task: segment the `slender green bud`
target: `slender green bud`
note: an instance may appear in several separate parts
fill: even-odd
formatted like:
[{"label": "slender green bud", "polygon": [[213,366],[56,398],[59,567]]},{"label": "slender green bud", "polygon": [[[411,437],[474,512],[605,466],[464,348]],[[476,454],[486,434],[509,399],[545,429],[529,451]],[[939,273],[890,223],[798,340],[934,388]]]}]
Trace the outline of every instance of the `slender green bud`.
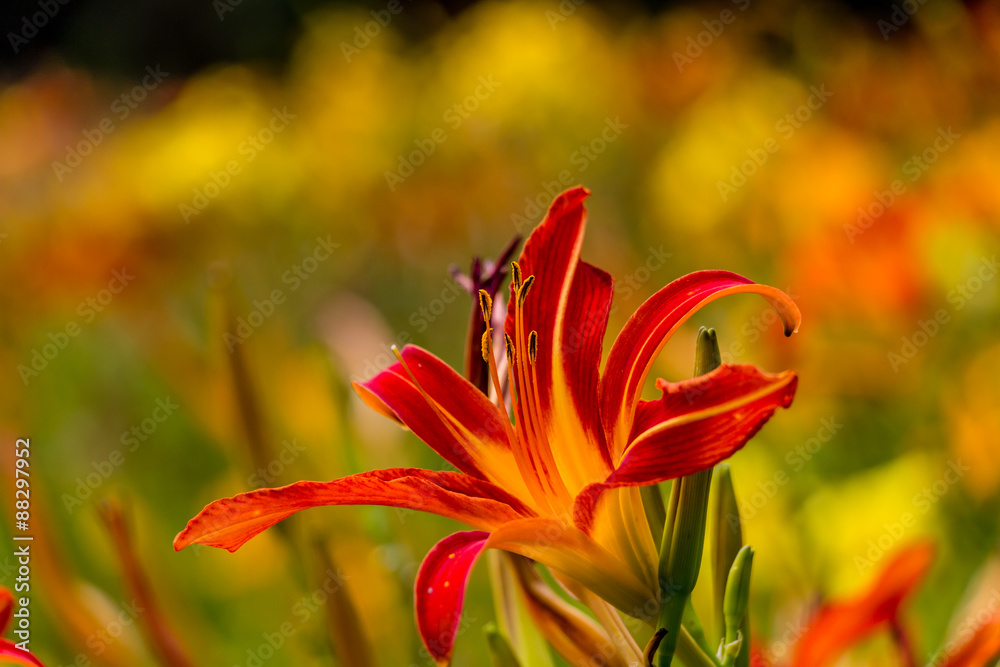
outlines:
[{"label": "slender green bud", "polygon": [[712,548],[713,595],[715,615],[715,627],[716,637],[721,638],[725,633],[725,623],[723,605],[727,580],[732,566],[737,554],[743,545],[742,525],[739,510],[728,463],[721,463],[716,468],[714,483],[715,493],[712,512],[714,523],[714,537]]},{"label": "slender green bud", "polygon": [[749,655],[749,650],[745,650],[745,643],[750,641],[741,630],[748,606],[753,555],[753,550],[748,544],[740,550],[735,559],[727,580],[724,600],[725,636],[722,649],[722,663],[724,667],[732,667],[740,655]]},{"label": "slender green bud", "polygon": [[[661,590],[661,607],[659,627],[666,630],[657,652],[657,667],[669,667],[675,651],[688,600],[696,584],[703,554],[712,468],[674,481],[661,545],[659,573]],[[699,377],[722,364],[715,330],[702,327],[699,331],[696,346],[694,374]]]},{"label": "slender green bud", "polygon": [[722,365],[721,354],[717,339],[717,335],[714,329],[702,327],[699,330],[696,346],[696,352],[693,372],[695,377],[706,374]]},{"label": "slender green bud", "polygon": [[748,545],[742,548],[737,555],[729,574],[726,587],[724,605],[725,620],[727,635],[731,632],[735,634],[748,606],[751,575],[754,550]]},{"label": "slender green bud", "polygon": [[485,625],[483,630],[487,640],[492,667],[519,667],[519,663],[507,639],[499,630],[495,623],[491,622]]},{"label": "slender green bud", "polygon": [[711,481],[711,470],[693,474],[679,480],[679,490],[676,515],[669,544],[669,552],[664,560],[661,552],[661,586],[667,596],[687,596],[693,591],[699,574],[704,544],[704,535],[707,517],[707,499]]}]

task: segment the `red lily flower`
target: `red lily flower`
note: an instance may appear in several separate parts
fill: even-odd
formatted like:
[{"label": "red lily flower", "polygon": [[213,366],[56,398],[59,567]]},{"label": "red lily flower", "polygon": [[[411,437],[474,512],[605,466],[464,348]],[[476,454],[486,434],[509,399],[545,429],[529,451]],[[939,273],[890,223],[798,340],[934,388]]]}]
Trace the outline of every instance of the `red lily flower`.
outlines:
[{"label": "red lily flower", "polygon": [[897,641],[906,664],[916,665],[911,645],[903,629],[900,614],[901,606],[922,581],[933,562],[934,550],[931,544],[919,543],[906,549],[892,559],[869,588],[855,599],[827,603],[819,609],[803,636],[796,645],[793,663],[794,667],[821,667],[832,664],[853,645],[883,629],[889,629]]},{"label": "red lily flower", "polygon": [[[6,664],[21,665],[31,667],[44,667],[43,663],[30,652],[20,649],[12,642],[0,636],[0,659],[0,664]],[[14,597],[7,588],[0,586],[0,635],[7,630],[13,615]]]},{"label": "red lily flower", "polygon": [[[209,504],[174,540],[176,550],[197,543],[235,550],[261,531],[304,508],[322,505],[377,504],[421,510],[456,519],[476,529],[445,537],[426,556],[416,579],[417,624],[428,651],[441,665],[449,662],[470,569],[484,548],[500,548],[532,558],[574,580],[627,613],[648,618],[656,615],[660,588],[657,576],[658,549],[649,530],[638,488],[707,469],[740,449],[778,408],[791,404],[798,378],[790,370],[773,376],[748,365],[722,366],[707,375],[679,383],[657,382],[662,398],[648,401],[639,398],[649,371],[664,342],[700,307],[724,295],[751,292],[764,296],[782,317],[787,335],[797,329],[800,316],[796,305],[784,293],[725,271],[702,271],[680,278],[656,293],[631,317],[615,341],[602,373],[599,365],[613,289],[611,276],[579,259],[585,226],[584,187],[560,194],[514,264],[509,304],[504,329],[513,399],[514,425],[506,410],[432,354],[414,345],[401,350],[398,363],[354,388],[371,407],[410,429],[459,472],[394,469],[367,472],[328,482],[303,481],[280,488],[254,491]],[[492,345],[489,297],[481,293],[486,329],[483,338],[484,359],[489,363],[496,396],[502,396]]]},{"label": "red lily flower", "polygon": [[[932,565],[935,551],[931,543],[918,543],[905,548],[887,564],[873,583],[858,596],[852,599],[826,603],[817,612],[795,649],[792,667],[822,667],[833,664],[854,645],[884,629],[889,630],[894,638],[904,665],[928,664],[934,667],[989,667],[1000,657],[1000,612],[989,613],[968,636],[954,639],[946,648],[926,662],[918,662],[902,622],[902,607],[920,584]],[[751,664],[767,665],[766,661],[756,658]]]}]

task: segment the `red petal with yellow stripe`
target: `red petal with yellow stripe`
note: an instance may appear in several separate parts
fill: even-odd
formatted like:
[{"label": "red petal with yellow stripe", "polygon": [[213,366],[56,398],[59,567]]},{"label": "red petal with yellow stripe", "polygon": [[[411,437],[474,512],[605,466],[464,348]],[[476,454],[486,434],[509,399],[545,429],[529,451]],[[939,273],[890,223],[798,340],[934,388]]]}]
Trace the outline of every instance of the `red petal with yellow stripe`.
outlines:
[{"label": "red petal with yellow stripe", "polygon": [[741,449],[776,411],[791,404],[797,385],[797,375],[788,371],[778,374],[767,374],[750,365],[724,365],[705,375],[678,383],[658,381],[657,386],[663,393],[660,400],[640,402],[627,447],[618,466],[604,482],[591,485],[577,498],[573,519],[586,531],[593,522],[596,505],[601,493],[610,488],[653,484],[707,469]]},{"label": "red petal with yellow stripe", "polygon": [[699,271],[675,280],[648,299],[630,318],[613,344],[601,381],[601,414],[611,450],[613,460],[617,460],[627,444],[642,389],[653,362],[667,339],[689,318],[703,306],[726,295],[741,293],[758,293],[769,301],[782,318],[786,336],[797,330],[801,317],[796,305],[786,294],[772,287],[757,284],[737,274],[725,271]]},{"label": "red petal with yellow stripe", "polygon": [[[379,412],[401,423],[450,463],[463,472],[481,479],[490,479],[490,472],[516,469],[508,435],[509,428],[501,421],[507,417],[482,392],[433,354],[416,346],[408,345],[400,352],[405,364],[397,362],[367,382],[354,384],[355,389],[365,401]],[[509,482],[506,478],[490,480]]]},{"label": "red petal with yellow stripe", "polygon": [[260,532],[299,511],[312,507],[328,505],[383,505],[433,513],[460,521],[474,527],[489,530],[504,523],[531,516],[532,512],[509,493],[487,482],[456,472],[436,472],[419,469],[402,468],[366,472],[327,482],[305,481],[278,488],[256,490],[216,501],[205,507],[173,540],[176,551],[194,544],[202,544],[234,551]]},{"label": "red petal with yellow stripe", "polygon": [[[610,461],[601,426],[597,393],[602,345],[613,295],[613,281],[607,273],[579,260],[587,216],[582,202],[590,192],[580,186],[564,192],[554,201],[542,223],[529,236],[518,262],[522,283],[532,283],[524,294],[514,278],[505,329],[515,348],[515,363],[510,372],[519,397],[515,405],[516,422],[533,425],[523,433],[529,453],[542,475],[556,479],[571,496],[595,478],[601,478],[610,471]],[[538,337],[534,352],[530,343],[532,335]]]}]

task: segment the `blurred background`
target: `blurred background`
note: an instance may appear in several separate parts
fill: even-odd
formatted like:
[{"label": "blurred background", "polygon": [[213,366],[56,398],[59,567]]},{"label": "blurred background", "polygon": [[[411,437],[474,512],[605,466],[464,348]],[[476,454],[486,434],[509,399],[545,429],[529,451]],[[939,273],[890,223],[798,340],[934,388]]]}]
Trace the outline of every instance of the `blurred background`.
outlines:
[{"label": "blurred background", "polygon": [[[938,561],[907,614],[924,656],[940,650],[975,597],[1000,595],[1000,565],[995,560],[1000,514],[1000,355],[997,250],[1000,232],[1000,6],[991,2],[805,3],[746,0],[713,3],[323,2],[32,0],[5,3],[0,50],[0,349],[4,497],[12,497],[14,440],[31,438],[33,650],[49,665],[430,665],[413,628],[412,583],[419,560],[454,524],[444,519],[383,508],[328,508],[309,511],[256,538],[235,554],[201,547],[174,553],[170,540],[206,502],[250,489],[396,466],[444,467],[429,449],[359,403],[349,386],[390,363],[390,344],[419,343],[460,369],[470,303],[447,273],[531,230],[557,192],[580,183],[593,191],[584,257],[617,278],[611,337],[646,297],[686,271],[730,269],[789,292],[803,311],[802,331],[788,340],[763,300],[745,295],[721,301],[694,317],[663,351],[654,374],[674,381],[690,375],[697,326],[717,328],[725,360],[800,373],[799,395],[732,462],[755,564],[753,614],[756,641],[780,663],[816,600],[859,592],[900,546],[928,538],[937,545]],[[485,664],[482,624],[494,619],[485,566],[472,578],[455,665]],[[172,636],[190,663],[157,659],[145,631]],[[887,638],[858,647],[849,664],[886,664]],[[0,584],[12,587],[16,574],[12,549],[0,554]],[[14,511],[4,512],[0,534],[10,544]]]}]

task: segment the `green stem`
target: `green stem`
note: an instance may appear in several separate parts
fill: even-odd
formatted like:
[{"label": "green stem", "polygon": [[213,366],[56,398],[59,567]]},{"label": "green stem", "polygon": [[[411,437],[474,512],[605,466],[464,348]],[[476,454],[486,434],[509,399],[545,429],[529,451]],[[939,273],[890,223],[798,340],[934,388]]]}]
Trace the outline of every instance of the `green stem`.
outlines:
[{"label": "green stem", "polygon": [[[705,655],[699,644],[707,644],[699,622],[696,632],[700,637],[700,643],[682,626],[698,576],[703,553],[709,494],[713,472],[711,467],[674,481],[661,544],[659,570],[661,606],[657,632],[662,638],[656,651],[655,667],[670,667],[675,653],[678,649],[682,632],[690,639],[698,654]],[[699,332],[696,347],[694,374],[700,376],[711,371],[721,365],[721,356],[714,330],[702,328]],[[687,615],[697,621],[692,609]],[[710,665],[716,661],[710,657]]]},{"label": "green stem", "polygon": [[676,648],[676,657],[687,667],[719,667],[719,664],[711,653],[703,651],[696,641],[688,632],[685,628],[681,627]]},{"label": "green stem", "polygon": [[708,654],[712,654],[713,652],[708,642],[701,622],[697,614],[689,597],[686,604],[682,620],[682,625],[688,632],[701,649]]}]

